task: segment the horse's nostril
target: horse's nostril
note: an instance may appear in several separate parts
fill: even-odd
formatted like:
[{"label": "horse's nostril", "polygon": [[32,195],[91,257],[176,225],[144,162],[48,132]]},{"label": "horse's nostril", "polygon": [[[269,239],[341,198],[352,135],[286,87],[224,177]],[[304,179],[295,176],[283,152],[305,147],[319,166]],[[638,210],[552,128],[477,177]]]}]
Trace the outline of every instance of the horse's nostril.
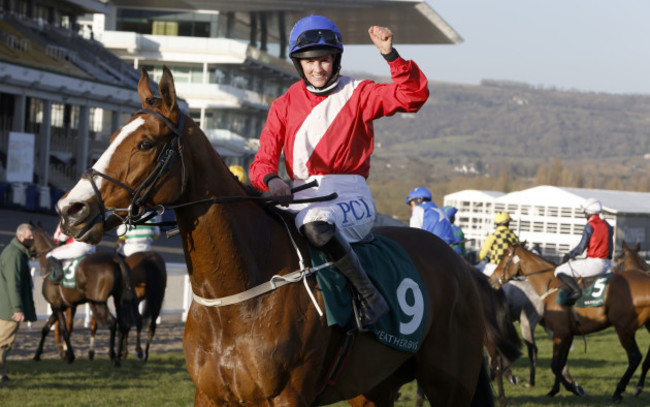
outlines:
[{"label": "horse's nostril", "polygon": [[71,205],[70,205],[67,210],[66,212],[68,216],[74,216],[78,214],[84,209],[85,205],[86,204],[80,203],[75,203]]}]

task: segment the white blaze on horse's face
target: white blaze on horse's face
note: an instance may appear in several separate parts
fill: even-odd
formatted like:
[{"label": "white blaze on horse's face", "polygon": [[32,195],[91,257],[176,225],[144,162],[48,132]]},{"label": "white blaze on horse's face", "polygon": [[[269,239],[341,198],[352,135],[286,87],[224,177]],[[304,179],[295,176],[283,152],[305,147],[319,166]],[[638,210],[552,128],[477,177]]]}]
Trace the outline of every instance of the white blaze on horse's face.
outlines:
[{"label": "white blaze on horse's face", "polygon": [[[142,117],[138,117],[123,127],[117,136],[101,156],[92,168],[98,172],[105,173],[113,155],[118,147],[127,137],[135,132],[145,121]],[[79,181],[70,192],[65,199],[58,202],[59,208],[64,208],[70,203],[89,200],[95,195],[94,191],[89,180],[84,178]],[[98,189],[100,189],[104,180],[103,178],[98,177],[95,181]]]}]

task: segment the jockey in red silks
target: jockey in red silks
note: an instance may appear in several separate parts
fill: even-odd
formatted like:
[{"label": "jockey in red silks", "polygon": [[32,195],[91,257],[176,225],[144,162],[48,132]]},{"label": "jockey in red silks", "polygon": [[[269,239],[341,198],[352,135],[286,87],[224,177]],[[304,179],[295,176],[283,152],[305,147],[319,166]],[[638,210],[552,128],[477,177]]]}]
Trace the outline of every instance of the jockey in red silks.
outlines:
[{"label": "jockey in red silks", "polygon": [[[579,277],[591,277],[606,273],[610,267],[613,250],[613,229],[606,221],[599,216],[602,210],[601,202],[593,198],[589,198],[582,204],[582,208],[588,221],[583,230],[581,241],[576,247],[564,256],[563,263],[555,269],[555,275],[571,289],[567,299],[567,305],[572,305],[583,294],[576,280]],[[573,260],[582,253],[587,249],[587,258]]]},{"label": "jockey in red silks", "polygon": [[361,297],[360,310],[361,326],[366,327],[376,322],[388,309],[388,305],[369,279],[348,243],[362,240],[370,231],[376,216],[374,200],[366,183],[374,141],[373,120],[399,112],[417,112],[428,98],[427,79],[414,62],[402,59],[392,45],[392,33],[388,28],[375,26],[369,28],[369,37],[390,66],[392,83],[382,84],[367,80],[359,81],[339,74],[343,49],[342,35],[336,25],[325,17],[312,15],[298,21],[289,35],[290,56],[302,80],[292,85],[287,92],[273,102],[260,138],[260,148],[249,170],[252,185],[261,190],[269,190],[272,196],[291,195],[290,186],[278,176],[278,163],[283,150],[286,171],[296,187],[317,180],[320,186],[296,193],[294,198],[301,199],[337,193],[339,198],[326,202],[289,205],[288,209],[296,212],[296,225],[311,244],[323,252],[349,280]]}]

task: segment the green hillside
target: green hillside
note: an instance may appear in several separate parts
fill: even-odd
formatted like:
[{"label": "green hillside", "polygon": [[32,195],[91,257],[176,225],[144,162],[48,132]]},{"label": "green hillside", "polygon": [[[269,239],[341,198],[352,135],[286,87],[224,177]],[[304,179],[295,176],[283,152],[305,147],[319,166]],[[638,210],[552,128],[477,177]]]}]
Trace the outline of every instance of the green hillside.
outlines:
[{"label": "green hillside", "polygon": [[444,194],[464,189],[485,189],[507,191],[543,184],[582,187],[650,191],[650,96],[605,94],[538,88],[525,84],[499,81],[483,81],[482,85],[463,85],[443,83],[430,83],[430,98],[418,114],[400,114],[375,121],[376,145],[369,182],[376,198],[379,211],[404,220],[409,216],[408,208],[402,202],[412,187],[423,185],[431,189],[437,202],[441,202]]}]

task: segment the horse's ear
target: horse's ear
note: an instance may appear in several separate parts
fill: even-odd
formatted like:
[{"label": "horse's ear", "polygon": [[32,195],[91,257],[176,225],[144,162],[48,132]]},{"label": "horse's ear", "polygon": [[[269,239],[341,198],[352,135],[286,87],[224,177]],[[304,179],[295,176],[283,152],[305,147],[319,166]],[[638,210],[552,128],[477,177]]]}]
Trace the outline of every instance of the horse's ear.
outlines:
[{"label": "horse's ear", "polygon": [[622,242],[622,249],[624,250],[628,250],[629,252],[629,247],[628,247],[626,242],[624,239]]},{"label": "horse's ear", "polygon": [[638,242],[635,244],[634,251],[637,252],[640,250],[640,242]]},{"label": "horse's ear", "polygon": [[151,100],[154,96],[151,87],[150,80],[149,76],[143,67],[141,70],[141,77],[138,84],[138,91],[142,104],[143,109],[148,106],[147,99]]},{"label": "horse's ear", "polygon": [[171,73],[167,67],[163,65],[163,73],[161,79],[159,83],[159,89],[163,104],[163,108],[166,109],[165,116],[169,117],[171,113],[175,111],[177,107],[176,104],[177,103],[176,98],[175,87],[173,77]]}]

